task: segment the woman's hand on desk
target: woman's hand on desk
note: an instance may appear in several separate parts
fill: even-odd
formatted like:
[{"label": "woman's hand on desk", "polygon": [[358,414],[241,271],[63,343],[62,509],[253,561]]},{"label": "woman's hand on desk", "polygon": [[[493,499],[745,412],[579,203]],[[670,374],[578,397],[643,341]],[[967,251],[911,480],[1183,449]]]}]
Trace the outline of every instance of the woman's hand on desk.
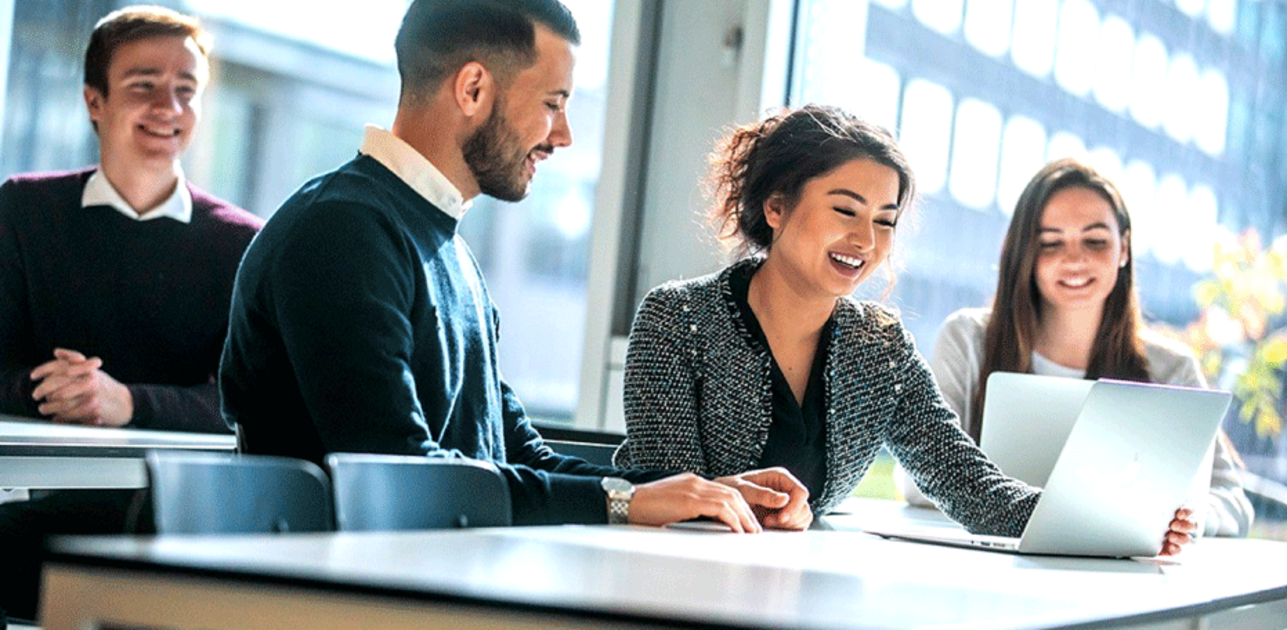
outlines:
[{"label": "woman's hand on desk", "polygon": [[74,350],[56,349],[54,359],[35,368],[29,378],[39,383],[33,391],[33,398],[41,402],[38,408],[39,412],[60,423],[113,426],[121,426],[129,422],[133,413],[133,399],[128,388],[101,370],[102,360],[96,357],[88,357]]},{"label": "woman's hand on desk", "polygon": [[772,468],[723,477],[710,481],[689,472],[638,486],[631,500],[628,517],[630,523],[657,526],[703,517],[720,521],[737,533],[759,533],[763,526],[781,529],[804,529],[812,522],[812,514],[807,504],[808,492],[786,469]]},{"label": "woman's hand on desk", "polygon": [[737,533],[757,533],[761,531],[761,527],[748,503],[738,491],[724,484],[708,480],[691,473],[685,473],[637,486],[629,506],[628,519],[631,524],[659,526],[681,521],[705,517],[722,522]]},{"label": "woman's hand on desk", "polygon": [[1164,538],[1162,549],[1158,555],[1165,556],[1179,555],[1183,545],[1190,543],[1194,540],[1199,530],[1199,525],[1193,518],[1193,510],[1182,507],[1176,510],[1175,517],[1171,522],[1169,529]]},{"label": "woman's hand on desk", "polygon": [[759,520],[765,527],[792,530],[804,530],[812,523],[813,516],[808,504],[808,490],[785,468],[769,468],[716,479],[716,481],[737,489],[752,508]]}]

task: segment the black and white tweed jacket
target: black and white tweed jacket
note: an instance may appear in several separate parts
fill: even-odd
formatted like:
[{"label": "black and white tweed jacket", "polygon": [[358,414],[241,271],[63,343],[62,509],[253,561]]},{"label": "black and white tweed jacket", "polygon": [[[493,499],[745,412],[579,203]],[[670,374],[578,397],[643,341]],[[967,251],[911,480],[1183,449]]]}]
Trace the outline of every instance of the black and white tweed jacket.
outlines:
[{"label": "black and white tweed jacket", "polygon": [[[875,303],[846,298],[838,301],[825,369],[827,476],[823,493],[809,500],[815,514],[825,514],[848,496],[866,472],[883,442],[913,476],[921,490],[948,515],[975,532],[1019,536],[1034,508],[1039,491],[1002,475],[958,426],[911,337],[894,313]],[[771,420],[770,354],[744,327],[728,281],[733,271],[762,261],[751,257],[709,276],[659,286],[648,294],[634,320],[627,357],[624,400],[628,438],[616,455],[617,466],[691,471],[721,477],[755,469],[766,444]]]}]

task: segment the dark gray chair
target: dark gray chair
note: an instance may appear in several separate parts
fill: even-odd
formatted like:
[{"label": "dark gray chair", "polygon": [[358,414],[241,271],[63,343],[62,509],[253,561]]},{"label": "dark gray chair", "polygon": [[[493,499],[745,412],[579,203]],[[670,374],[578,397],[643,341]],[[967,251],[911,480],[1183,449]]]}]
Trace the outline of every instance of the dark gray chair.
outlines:
[{"label": "dark gray chair", "polygon": [[618,445],[575,441],[545,439],[544,443],[558,454],[577,457],[585,460],[590,463],[603,466],[613,466],[612,459]]},{"label": "dark gray chair", "polygon": [[271,533],[333,531],[330,483],[321,469],[310,462],[290,458],[173,451],[154,451],[147,454],[146,461],[157,534]]},{"label": "dark gray chair", "polygon": [[510,497],[507,482],[493,464],[476,460],[452,459],[430,459],[425,457],[346,453],[328,455],[326,463],[332,478],[337,528],[342,531],[407,530],[507,526],[512,522]]}]

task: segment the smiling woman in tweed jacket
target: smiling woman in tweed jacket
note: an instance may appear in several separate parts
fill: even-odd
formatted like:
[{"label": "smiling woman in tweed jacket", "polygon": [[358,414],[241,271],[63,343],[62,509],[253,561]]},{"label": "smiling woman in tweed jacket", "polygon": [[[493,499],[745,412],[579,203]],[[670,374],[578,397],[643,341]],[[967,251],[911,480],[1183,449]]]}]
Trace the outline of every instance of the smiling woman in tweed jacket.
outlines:
[{"label": "smiling woman in tweed jacket", "polygon": [[[970,531],[1018,536],[1031,515],[1040,491],[1003,475],[960,429],[909,334],[894,313],[879,304],[855,300],[850,294],[879,268],[892,248],[896,226],[914,197],[914,179],[904,156],[888,132],[833,107],[806,106],[733,131],[710,158],[717,204],[711,215],[723,237],[738,240],[745,257],[717,274],[657,287],[645,298],[632,328],[626,366],[625,407],[628,437],[615,456],[619,466],[688,470],[715,477],[765,466],[785,466],[809,488],[814,513],[826,513],[851,493],[884,443],[936,504]],[[1179,514],[1172,530],[1187,532],[1194,524]]]}]

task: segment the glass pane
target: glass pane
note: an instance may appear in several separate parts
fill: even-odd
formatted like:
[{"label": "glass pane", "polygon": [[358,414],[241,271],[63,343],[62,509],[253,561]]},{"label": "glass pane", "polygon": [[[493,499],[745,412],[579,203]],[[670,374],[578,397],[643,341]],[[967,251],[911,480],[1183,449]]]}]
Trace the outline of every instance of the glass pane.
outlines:
[{"label": "glass pane", "polygon": [[[868,90],[861,83],[868,77],[877,82],[888,81],[888,73],[866,66],[869,62],[862,54],[867,18],[867,3],[844,0],[819,0],[801,8],[807,13],[798,37],[802,45],[797,52],[799,71],[804,73],[803,80],[793,87],[795,104],[815,103],[841,105],[849,103],[855,107],[879,100],[890,99],[897,103],[898,84],[894,83],[894,95],[867,94]],[[881,85],[872,87],[878,89],[889,86]]]},{"label": "glass pane", "polygon": [[1167,50],[1161,40],[1155,35],[1146,32],[1141,34],[1136,44],[1134,57],[1132,61],[1132,86],[1130,112],[1133,118],[1141,125],[1148,128],[1156,128],[1161,124],[1164,113],[1169,63]]},{"label": "glass pane", "polygon": [[1176,0],[1175,5],[1180,11],[1191,17],[1196,17],[1201,15],[1206,5],[1206,0]]},{"label": "glass pane", "polygon": [[589,233],[602,157],[609,49],[614,3],[597,0],[563,0],[577,18],[583,40],[577,51],[576,88],[567,111],[575,142],[542,164],[541,173],[534,179],[529,197],[515,206],[481,196],[462,224],[461,232],[479,256],[491,292],[502,316],[501,371],[534,417],[543,421],[570,422],[577,402],[586,307],[586,285],[588,277]]},{"label": "glass pane", "polygon": [[1174,264],[1179,262],[1185,254],[1186,244],[1186,232],[1192,219],[1187,186],[1183,178],[1177,174],[1171,173],[1161,178],[1157,189],[1156,208],[1163,216],[1152,225],[1156,234],[1151,247],[1158,260],[1164,264]]},{"label": "glass pane", "polygon": [[1054,61],[1058,16],[1058,3],[1054,0],[1024,0],[1015,2],[1012,53],[1015,66],[1033,76],[1043,77],[1050,73]]},{"label": "glass pane", "polygon": [[1033,119],[1022,116],[1014,116],[1007,121],[1002,137],[1001,162],[998,183],[998,204],[1003,213],[1008,216],[1012,214],[1019,197],[1031,176],[1038,171],[1045,162],[1046,133],[1042,125]]},{"label": "glass pane", "polygon": [[[1287,73],[1287,7],[1280,1],[1178,0],[1109,3],[1102,0],[966,0],[962,3],[919,1],[891,10],[873,1],[866,33],[834,33],[837,52],[848,42],[863,41],[862,55],[891,67],[881,72],[904,79],[899,129],[934,216],[894,254],[906,262],[889,299],[902,308],[904,321],[926,350],[945,317],[957,308],[986,305],[995,287],[996,255],[1015,202],[1025,184],[1048,159],[1071,156],[1085,160],[1119,185],[1133,216],[1140,299],[1149,318],[1181,329],[1203,314],[1189,288],[1207,274],[1215,224],[1234,232],[1254,228],[1287,242],[1281,206],[1287,191],[1287,94],[1278,89]],[[1287,453],[1256,433],[1254,426],[1232,419],[1224,426],[1254,472],[1287,482]],[[829,61],[839,72],[792,69],[793,90],[817,82],[842,82],[855,73],[859,56],[835,52],[844,62]],[[800,19],[827,22],[830,14],[809,10],[822,0],[800,0]],[[1269,518],[1269,531],[1287,532],[1287,522],[1282,515]],[[821,42],[800,39],[796,46],[821,49]],[[986,191],[994,174],[995,192]]]},{"label": "glass pane", "polygon": [[1185,237],[1184,264],[1193,271],[1208,271],[1212,268],[1214,251],[1209,236],[1217,232],[1218,226],[1218,203],[1214,190],[1209,186],[1201,184],[1194,186],[1188,203],[1191,225],[1184,229]]},{"label": "glass pane", "polygon": [[837,105],[891,130],[897,127],[901,77],[893,67],[854,53],[862,50],[863,33],[867,23],[867,4],[845,0],[822,0],[804,7],[810,14],[804,22],[801,40],[805,43],[798,52],[800,71],[806,73],[805,80],[794,86],[792,102],[797,104],[814,103]]},{"label": "glass pane", "polygon": [[1100,146],[1090,151],[1086,157],[1087,163],[1102,175],[1114,183],[1118,183],[1122,181],[1124,174],[1124,166],[1122,158],[1117,151],[1109,147]]},{"label": "glass pane", "polygon": [[1152,251],[1159,237],[1157,225],[1160,219],[1156,204],[1157,186],[1157,178],[1154,168],[1148,163],[1137,159],[1127,164],[1123,178],[1119,185],[1126,205],[1131,215],[1132,227],[1132,244],[1136,257]]},{"label": "glass pane", "polygon": [[950,34],[955,32],[960,28],[965,0],[912,0],[912,11],[916,18],[928,27],[943,34]]},{"label": "glass pane", "polygon": [[837,94],[835,98],[824,101],[838,104],[889,130],[897,129],[901,79],[898,73],[893,67],[865,58],[857,60],[857,80],[846,84],[844,94]]},{"label": "glass pane", "polygon": [[87,116],[83,99],[83,54],[89,34],[99,17],[113,8],[104,3],[81,0],[47,0],[40,2],[15,2],[5,5],[13,10],[11,39],[0,43],[8,48],[7,85],[0,97],[4,102],[0,154],[0,179],[22,172],[75,169],[98,162],[98,146]]},{"label": "glass pane", "polygon": [[1001,57],[1008,49],[1011,33],[1014,0],[967,0],[964,27],[964,34],[967,41],[982,52],[991,56]]},{"label": "glass pane", "polygon": [[1047,149],[1046,160],[1051,161],[1063,158],[1085,159],[1087,151],[1084,141],[1076,135],[1065,131],[1058,131],[1051,136]]},{"label": "glass pane", "polygon": [[1260,37],[1260,47],[1261,53],[1266,59],[1274,62],[1281,63],[1287,50],[1287,8],[1278,3],[1262,3],[1263,19]]},{"label": "glass pane", "polygon": [[1229,119],[1229,90],[1225,75],[1221,70],[1211,68],[1202,73],[1196,95],[1197,99],[1194,121],[1196,125],[1195,138],[1197,146],[1209,155],[1218,157],[1223,153],[1226,143],[1227,124]]},{"label": "glass pane", "polygon": [[[1172,60],[1167,77],[1164,95],[1165,102],[1169,104],[1191,101],[1197,98],[1200,103],[1205,99],[1199,95],[1199,80],[1197,66],[1192,56],[1186,53],[1176,54]],[[1192,139],[1194,131],[1193,124],[1196,113],[1192,107],[1166,107],[1163,122],[1163,127],[1166,133],[1179,143],[1186,143]]]},{"label": "glass pane", "polygon": [[1097,44],[1096,40],[1099,32],[1099,17],[1097,9],[1088,0],[1067,0],[1060,11],[1054,75],[1057,83],[1064,89],[1077,96],[1083,96],[1089,93],[1094,81],[1094,75]]},{"label": "glass pane", "polygon": [[979,209],[990,207],[994,200],[997,180],[998,158],[1002,120],[1000,112],[992,104],[974,99],[964,99],[958,107],[953,145],[950,178],[950,189],[953,196],[968,207]]},{"label": "glass pane", "polygon": [[1106,109],[1119,113],[1125,111],[1130,102],[1132,73],[1131,64],[1124,61],[1131,59],[1135,48],[1135,43],[1133,30],[1127,21],[1117,15],[1108,15],[1100,27],[1098,44],[1095,48],[1095,76],[1094,93],[1097,101]]},{"label": "glass pane", "polygon": [[1207,14],[1208,22],[1214,31],[1225,36],[1233,35],[1238,9],[1236,0],[1209,0],[1207,8]]},{"label": "glass pane", "polygon": [[[387,64],[394,63],[393,42],[407,5],[404,0],[363,0],[360,11],[343,11],[337,2],[327,11],[326,2],[310,0],[186,0],[187,10],[203,17],[230,20],[264,33],[272,33],[298,42],[319,46],[328,50]],[[217,56],[220,43],[216,40],[215,47]]]},{"label": "glass pane", "polygon": [[900,129],[900,141],[917,177],[918,189],[925,194],[932,194],[942,189],[945,183],[953,110],[953,99],[951,93],[941,85],[922,79],[914,79],[908,83],[904,98]]}]

